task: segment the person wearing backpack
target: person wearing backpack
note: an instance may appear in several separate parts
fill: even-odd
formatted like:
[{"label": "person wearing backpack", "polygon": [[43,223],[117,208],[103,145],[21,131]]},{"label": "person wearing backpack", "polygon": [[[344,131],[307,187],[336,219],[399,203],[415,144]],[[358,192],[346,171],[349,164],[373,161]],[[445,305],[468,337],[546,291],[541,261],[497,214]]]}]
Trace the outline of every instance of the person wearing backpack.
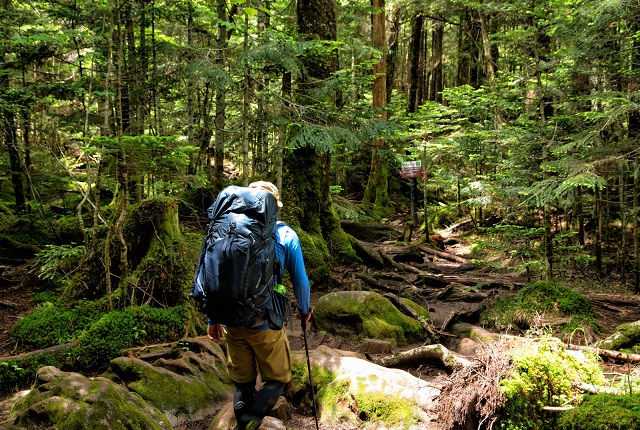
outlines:
[{"label": "person wearing backpack", "polygon": [[[259,428],[264,417],[273,409],[285,386],[291,379],[292,360],[289,343],[285,330],[272,330],[266,317],[261,319],[251,326],[222,324],[217,322],[214,317],[208,314],[209,320],[207,334],[214,342],[219,343],[222,337],[226,337],[227,365],[230,377],[235,386],[233,404],[237,425],[235,430],[253,430]],[[279,220],[275,227],[275,256],[277,261],[275,278],[281,280],[285,267],[292,282],[300,318],[307,323],[311,318],[310,295],[310,284],[307,277],[299,239],[295,231]],[[260,181],[249,184],[250,189],[265,190],[276,198],[278,212],[282,205],[277,187],[270,182]],[[256,391],[256,381],[259,373],[263,382],[262,386]]]}]

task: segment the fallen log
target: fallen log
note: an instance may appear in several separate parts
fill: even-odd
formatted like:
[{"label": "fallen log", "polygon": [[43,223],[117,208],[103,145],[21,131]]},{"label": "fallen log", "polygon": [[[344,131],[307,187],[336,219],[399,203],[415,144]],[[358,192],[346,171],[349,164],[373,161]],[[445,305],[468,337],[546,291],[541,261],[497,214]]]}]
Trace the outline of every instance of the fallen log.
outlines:
[{"label": "fallen log", "polygon": [[590,352],[599,355],[600,357],[612,359],[616,361],[621,361],[627,363],[640,363],[640,354],[625,353],[619,351],[602,349],[595,347],[584,346],[582,345],[567,344],[566,347],[567,349]]},{"label": "fallen log", "polygon": [[38,350],[30,351],[25,353],[9,356],[0,357],[0,362],[7,362],[12,361],[19,360],[33,356],[54,353],[70,349],[78,345],[78,342],[71,342],[50,347]]},{"label": "fallen log", "polygon": [[472,263],[466,259],[453,254],[442,251],[435,250],[426,246],[422,245],[418,245],[418,247],[421,251],[426,253],[432,255],[454,262],[467,265]]}]

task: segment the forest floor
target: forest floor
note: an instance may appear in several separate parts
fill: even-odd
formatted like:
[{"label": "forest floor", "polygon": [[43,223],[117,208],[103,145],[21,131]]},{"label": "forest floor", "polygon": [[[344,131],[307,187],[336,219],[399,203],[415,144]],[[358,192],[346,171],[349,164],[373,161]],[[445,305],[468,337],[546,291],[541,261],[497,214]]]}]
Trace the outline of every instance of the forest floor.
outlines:
[{"label": "forest floor", "polygon": [[[613,332],[620,323],[640,320],[640,297],[615,282],[592,280],[583,277],[577,282],[561,282],[583,294],[590,300],[596,313],[596,320],[601,329],[597,334],[597,338],[602,338]],[[17,346],[10,333],[11,328],[19,318],[31,312],[35,305],[32,299],[32,291],[28,282],[21,281],[28,278],[26,265],[23,261],[7,265],[5,260],[0,266],[0,345],[0,357],[17,354],[24,352]],[[440,327],[452,313],[463,312],[473,305],[461,300],[441,300],[428,305],[434,327]],[[326,345],[340,350],[359,351],[360,343],[356,341],[348,341],[316,333],[312,328],[306,338],[310,351],[320,345]],[[314,418],[298,414],[294,409],[292,418],[284,423],[287,428],[304,430],[315,429]],[[292,350],[297,351],[304,350],[304,340],[298,319],[294,319],[293,324],[289,324],[288,333]],[[469,243],[457,236],[444,251],[463,258],[469,258]],[[441,259],[436,259],[436,263],[442,274],[455,273],[459,276],[472,275],[469,271],[462,274],[457,271],[460,265]],[[521,284],[525,281],[518,276],[507,273],[491,273],[490,277]],[[11,405],[11,400],[0,398],[0,427],[3,423]],[[180,426],[179,430],[185,430],[208,427],[207,418]],[[333,269],[338,278],[354,268],[338,267]],[[313,291],[312,296],[312,307],[320,296],[324,295],[328,291]],[[339,425],[330,426],[322,424],[321,428],[325,430],[347,430]],[[455,340],[444,345],[455,350]],[[408,349],[421,345],[409,345],[401,349]],[[484,276],[474,272],[473,277]]]}]

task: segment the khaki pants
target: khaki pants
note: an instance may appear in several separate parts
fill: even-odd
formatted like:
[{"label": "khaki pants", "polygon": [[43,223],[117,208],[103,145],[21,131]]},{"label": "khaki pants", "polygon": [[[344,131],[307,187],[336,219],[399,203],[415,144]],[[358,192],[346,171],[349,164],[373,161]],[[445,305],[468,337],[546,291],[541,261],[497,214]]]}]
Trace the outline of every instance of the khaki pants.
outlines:
[{"label": "khaki pants", "polygon": [[226,327],[225,332],[227,351],[227,365],[230,377],[235,383],[245,383],[256,379],[259,372],[263,382],[271,380],[287,383],[291,378],[292,359],[289,343],[285,330],[260,330],[236,327]]}]

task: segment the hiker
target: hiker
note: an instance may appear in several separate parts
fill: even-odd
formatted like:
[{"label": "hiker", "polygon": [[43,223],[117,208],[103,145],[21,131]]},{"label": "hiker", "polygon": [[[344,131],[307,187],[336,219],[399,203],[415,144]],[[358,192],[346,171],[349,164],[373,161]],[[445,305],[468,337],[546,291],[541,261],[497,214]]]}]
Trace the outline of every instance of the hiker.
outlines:
[{"label": "hiker", "polygon": [[[226,326],[209,321],[207,334],[216,344],[226,335],[227,365],[230,377],[235,387],[233,402],[235,416],[238,424],[234,430],[251,430],[259,428],[263,419],[275,405],[292,374],[292,361],[289,343],[285,330],[271,330],[266,319],[252,327]],[[296,233],[283,222],[278,221],[276,228],[275,255],[280,264],[280,279],[285,267],[292,282],[299,314],[305,324],[311,320],[310,295],[310,285],[306,273],[299,239]],[[250,183],[249,187],[268,191],[276,198],[278,210],[283,206],[276,186],[270,182],[261,181]],[[256,392],[256,380],[259,372],[264,385]]]}]

